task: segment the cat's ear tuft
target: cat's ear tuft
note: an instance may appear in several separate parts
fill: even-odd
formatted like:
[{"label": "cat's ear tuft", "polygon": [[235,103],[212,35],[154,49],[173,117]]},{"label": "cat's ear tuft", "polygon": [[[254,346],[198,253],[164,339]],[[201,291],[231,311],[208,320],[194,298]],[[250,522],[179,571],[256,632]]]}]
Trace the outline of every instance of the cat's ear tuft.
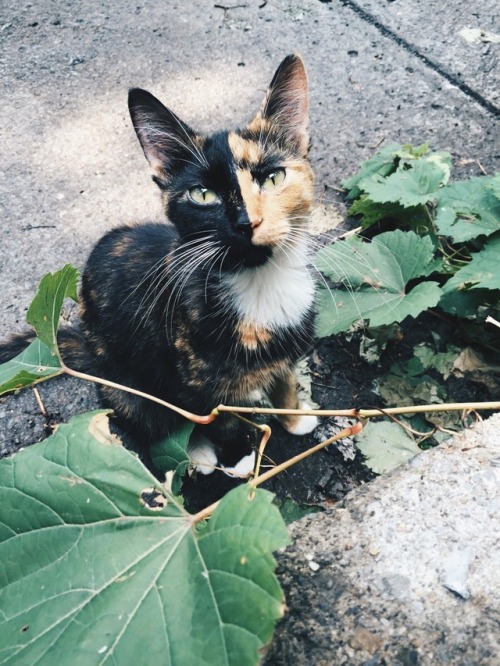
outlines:
[{"label": "cat's ear tuft", "polygon": [[308,120],[308,82],[306,70],[302,59],[299,55],[293,54],[286,57],[281,63],[275,73],[261,107],[260,116],[277,125],[284,132],[287,139],[295,143],[301,154],[306,155],[309,147]]},{"label": "cat's ear tuft", "polygon": [[133,125],[146,157],[152,168],[156,181],[160,184],[167,183],[176,161],[190,159],[199,152],[196,144],[197,134],[149,92],[135,88],[129,91],[128,104]]}]

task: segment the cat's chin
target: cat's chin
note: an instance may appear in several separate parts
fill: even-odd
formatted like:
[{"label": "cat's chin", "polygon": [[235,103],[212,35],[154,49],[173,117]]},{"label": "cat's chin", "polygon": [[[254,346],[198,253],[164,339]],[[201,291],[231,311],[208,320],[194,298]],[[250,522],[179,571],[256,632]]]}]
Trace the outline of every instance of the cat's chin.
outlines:
[{"label": "cat's chin", "polygon": [[245,257],[242,264],[246,267],[257,267],[262,265],[266,263],[272,255],[272,250],[269,248],[262,248],[262,250],[266,250],[266,252],[260,252],[252,253]]},{"label": "cat's chin", "polygon": [[271,258],[273,253],[271,247],[259,246],[250,246],[243,250],[234,250],[228,253],[223,264],[223,269],[230,271],[240,269],[241,267],[250,268],[258,267],[263,265]]}]

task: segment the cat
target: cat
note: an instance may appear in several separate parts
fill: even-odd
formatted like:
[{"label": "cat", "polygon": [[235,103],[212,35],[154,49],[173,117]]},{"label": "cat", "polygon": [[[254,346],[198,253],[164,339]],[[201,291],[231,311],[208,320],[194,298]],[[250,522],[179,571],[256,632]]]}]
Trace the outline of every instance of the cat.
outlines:
[{"label": "cat", "polygon": [[[81,332],[61,329],[60,348],[68,366],[150,393],[194,413],[207,414],[218,404],[251,405],[264,395],[277,408],[300,408],[294,365],[312,346],[315,285],[309,269],[307,224],[313,196],[313,174],[308,157],[308,86],[305,65],[298,55],[288,55],[278,67],[258,113],[244,129],[221,131],[205,136],[194,131],[150,93],[137,88],[129,91],[129,108],[133,126],[162,197],[168,223],[144,223],[112,229],[95,246],[84,269],[80,291]],[[257,432],[227,413],[208,426],[198,427],[188,451],[194,468],[206,475],[219,466],[229,475],[248,476],[254,467]],[[148,445],[164,437],[180,424],[177,414],[152,402],[116,389],[101,387],[102,399],[136,440]],[[315,416],[284,415],[278,418],[287,431],[300,436],[310,432],[318,425]]]}]

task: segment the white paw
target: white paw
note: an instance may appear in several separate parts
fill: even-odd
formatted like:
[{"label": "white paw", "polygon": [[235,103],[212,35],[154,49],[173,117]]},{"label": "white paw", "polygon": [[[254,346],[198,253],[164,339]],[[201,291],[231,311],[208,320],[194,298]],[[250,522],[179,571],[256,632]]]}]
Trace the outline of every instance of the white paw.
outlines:
[{"label": "white paw", "polygon": [[218,459],[211,442],[201,434],[197,433],[192,438],[187,451],[191,464],[196,471],[204,475],[208,475],[212,473],[217,465]]},{"label": "white paw", "polygon": [[[313,415],[302,415],[299,419],[295,426],[289,430],[290,433],[298,436],[307,434],[313,431],[317,426],[319,422],[317,417]],[[306,403],[301,404],[301,409],[307,410],[312,408]]]},{"label": "white paw", "polygon": [[221,466],[225,474],[231,477],[248,478],[253,472],[255,465],[256,455],[254,450],[251,453],[244,457],[233,467],[227,467]]}]

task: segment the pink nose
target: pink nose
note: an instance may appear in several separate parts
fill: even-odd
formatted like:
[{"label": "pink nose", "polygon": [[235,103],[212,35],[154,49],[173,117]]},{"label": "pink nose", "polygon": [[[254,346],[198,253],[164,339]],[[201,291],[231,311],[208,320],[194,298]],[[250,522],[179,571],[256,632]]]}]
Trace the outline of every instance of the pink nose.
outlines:
[{"label": "pink nose", "polygon": [[263,222],[263,218],[252,218],[250,221],[252,229],[254,229],[259,226]]}]

